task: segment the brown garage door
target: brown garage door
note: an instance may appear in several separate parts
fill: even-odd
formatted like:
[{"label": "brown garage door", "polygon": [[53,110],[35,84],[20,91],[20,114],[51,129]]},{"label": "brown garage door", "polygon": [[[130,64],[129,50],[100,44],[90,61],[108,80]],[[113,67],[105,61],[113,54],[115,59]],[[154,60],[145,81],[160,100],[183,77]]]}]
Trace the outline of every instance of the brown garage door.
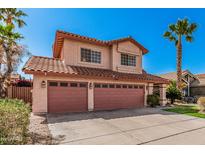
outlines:
[{"label": "brown garage door", "polygon": [[66,82],[58,82],[50,81],[48,84],[48,112],[50,113],[54,113],[73,112],[83,112],[87,111],[87,83]]},{"label": "brown garage door", "polygon": [[130,108],[139,108],[144,106],[144,86],[140,85],[129,85],[109,84],[97,84],[96,82],[95,86],[94,95],[94,109],[97,110],[107,110],[111,109]]}]

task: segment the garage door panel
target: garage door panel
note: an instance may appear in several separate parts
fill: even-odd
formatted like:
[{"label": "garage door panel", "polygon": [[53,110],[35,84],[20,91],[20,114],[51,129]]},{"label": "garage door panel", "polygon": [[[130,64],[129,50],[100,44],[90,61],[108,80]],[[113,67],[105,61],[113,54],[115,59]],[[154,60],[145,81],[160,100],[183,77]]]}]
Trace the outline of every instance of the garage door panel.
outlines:
[{"label": "garage door panel", "polygon": [[144,105],[144,89],[142,88],[105,88],[99,87],[94,89],[94,109],[97,110],[106,110],[113,109],[130,108],[134,108],[143,107]]},{"label": "garage door panel", "polygon": [[[49,86],[48,89],[48,110],[50,113],[54,113],[71,112],[83,112],[87,111],[87,87],[61,87],[59,83],[58,86]],[[78,85],[80,84],[79,82]]]}]

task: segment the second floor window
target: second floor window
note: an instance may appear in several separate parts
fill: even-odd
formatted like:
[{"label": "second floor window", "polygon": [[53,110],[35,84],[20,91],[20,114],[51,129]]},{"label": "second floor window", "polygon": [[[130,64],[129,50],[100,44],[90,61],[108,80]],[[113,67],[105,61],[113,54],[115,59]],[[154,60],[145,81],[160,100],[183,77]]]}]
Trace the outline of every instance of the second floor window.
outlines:
[{"label": "second floor window", "polygon": [[84,62],[99,63],[100,65],[101,61],[101,52],[94,51],[90,49],[81,48],[81,61]]},{"label": "second floor window", "polygon": [[130,66],[136,66],[136,56],[135,55],[121,54],[121,65]]}]

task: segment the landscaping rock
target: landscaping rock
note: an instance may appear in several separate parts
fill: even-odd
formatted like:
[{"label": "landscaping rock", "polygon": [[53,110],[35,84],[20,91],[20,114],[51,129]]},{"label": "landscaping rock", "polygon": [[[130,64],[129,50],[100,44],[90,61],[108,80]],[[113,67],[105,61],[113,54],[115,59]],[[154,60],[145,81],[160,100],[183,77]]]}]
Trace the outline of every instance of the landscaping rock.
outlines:
[{"label": "landscaping rock", "polygon": [[52,144],[52,138],[50,132],[48,128],[46,115],[35,115],[31,114],[30,119],[29,131],[30,137],[28,144]]}]

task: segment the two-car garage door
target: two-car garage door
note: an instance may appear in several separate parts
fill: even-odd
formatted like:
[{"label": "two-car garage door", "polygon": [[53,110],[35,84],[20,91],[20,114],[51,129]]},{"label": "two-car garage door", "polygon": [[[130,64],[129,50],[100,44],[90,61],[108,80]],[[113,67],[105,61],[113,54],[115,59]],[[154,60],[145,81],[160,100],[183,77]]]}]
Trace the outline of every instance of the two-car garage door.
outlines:
[{"label": "two-car garage door", "polygon": [[136,108],[143,107],[144,105],[144,90],[143,86],[135,85],[130,85],[122,84],[124,85],[118,84],[95,84],[94,95],[94,110],[108,110],[112,109],[131,108]]},{"label": "two-car garage door", "polygon": [[[144,87],[140,85],[113,84],[105,84],[95,83],[94,86],[94,110],[108,110],[112,109],[131,108],[136,108],[143,107],[144,105]],[[75,112],[84,112],[88,111],[88,85],[87,83],[79,82],[65,82],[57,81],[59,82],[50,81],[48,84],[48,112],[51,113]]]}]

